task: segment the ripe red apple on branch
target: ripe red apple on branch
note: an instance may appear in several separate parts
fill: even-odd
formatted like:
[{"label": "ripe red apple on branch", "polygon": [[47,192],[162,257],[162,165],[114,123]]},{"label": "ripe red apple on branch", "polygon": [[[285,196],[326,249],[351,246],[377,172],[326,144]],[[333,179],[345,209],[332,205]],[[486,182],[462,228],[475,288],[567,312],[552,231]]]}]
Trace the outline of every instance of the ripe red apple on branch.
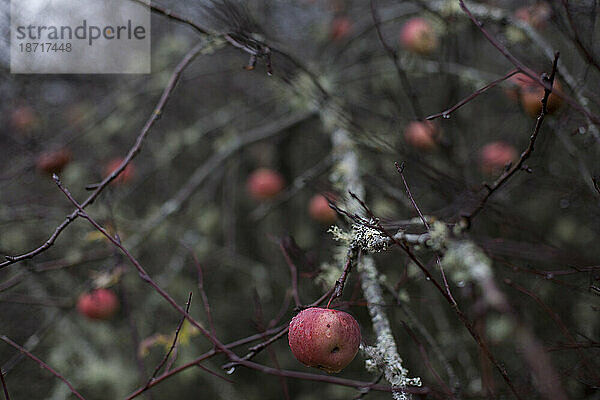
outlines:
[{"label": "ripe red apple on branch", "polygon": [[87,293],[82,294],[79,298],[77,304],[77,308],[81,314],[91,319],[102,320],[108,319],[115,314],[119,307],[119,303],[116,295],[111,290],[100,288]]},{"label": "ripe red apple on branch", "polygon": [[419,17],[414,17],[406,22],[403,26],[400,33],[400,43],[402,47],[412,52],[423,55],[433,52],[438,47],[438,40],[437,35],[433,27],[426,19]]},{"label": "ripe red apple on branch", "polygon": [[256,170],[248,177],[246,185],[247,190],[250,196],[256,200],[263,201],[273,198],[285,187],[285,181],[281,174],[273,170],[265,168],[260,168]]},{"label": "ripe red apple on branch", "polygon": [[337,310],[313,307],[302,311],[294,317],[290,323],[288,337],[290,349],[298,361],[307,366],[318,368],[330,373],[338,373],[353,360],[358,350],[361,339],[361,335],[358,323],[350,314]]}]

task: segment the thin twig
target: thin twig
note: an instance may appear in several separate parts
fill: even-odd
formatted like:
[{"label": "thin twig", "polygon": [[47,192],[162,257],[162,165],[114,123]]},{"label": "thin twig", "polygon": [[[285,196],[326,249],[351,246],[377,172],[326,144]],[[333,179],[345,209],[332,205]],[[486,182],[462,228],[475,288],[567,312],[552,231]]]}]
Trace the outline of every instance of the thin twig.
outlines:
[{"label": "thin twig", "polygon": [[71,384],[68,380],[40,359],[35,356],[24,348],[16,343],[6,336],[0,334],[0,340],[1,340],[10,345],[24,354],[28,357],[36,362],[43,368],[49,371],[55,376],[66,384],[70,390],[75,396],[81,400],[86,400]]},{"label": "thin twig", "polygon": [[209,301],[208,297],[204,288],[204,284],[203,269],[194,251],[190,248],[189,250],[196,268],[197,272],[198,286],[204,307],[207,318],[212,335],[216,337],[216,331],[213,320]]},{"label": "thin twig", "polygon": [[432,120],[441,117],[445,118],[449,118],[451,113],[452,113],[475,98],[489,89],[494,87],[520,71],[517,69],[513,69],[502,77],[492,82],[477,90],[467,97],[460,101],[456,104],[450,108],[446,110],[439,113],[428,116],[425,120]]},{"label": "thin twig", "polygon": [[282,238],[279,242],[279,246],[285,259],[290,271],[291,278],[292,294],[296,307],[300,307],[302,303],[301,302],[299,297],[297,279],[297,268],[291,259],[288,253],[287,247],[288,238]]},{"label": "thin twig", "polygon": [[330,308],[329,307],[333,300],[342,297],[343,291],[347,277],[354,263],[355,264],[360,256],[360,249],[355,247],[351,247],[348,251],[346,262],[343,270],[341,275],[335,283],[333,292],[327,304],[326,308]]},{"label": "thin twig", "polygon": [[[218,351],[213,348],[195,359],[179,367],[170,370],[164,373],[159,377],[152,381],[150,385],[141,387],[131,394],[126,400],[130,400],[140,395],[150,388],[162,382],[172,376],[186,369],[197,365],[203,361],[218,354]],[[229,349],[233,348],[261,339],[266,334],[272,334],[278,331],[284,327],[278,327],[266,331],[262,334],[255,334],[224,345]]]},{"label": "thin twig", "polygon": [[[184,322],[185,322],[184,316],[180,321],[176,329],[172,343],[169,349],[161,361],[155,368],[153,373],[146,384],[149,385],[155,378],[160,370],[165,364],[169,358],[175,347],[176,346],[179,334]],[[190,292],[186,306],[186,312],[188,312],[191,304],[192,296],[192,292]]]},{"label": "thin twig", "polygon": [[374,26],[379,40],[381,44],[394,64],[403,89],[406,93],[408,95],[414,116],[417,120],[421,120],[423,116],[423,113],[417,96],[408,78],[406,73],[402,68],[399,61],[398,52],[391,47],[385,40],[381,31],[380,26],[381,24],[377,12],[374,0],[370,0],[371,14],[374,22]]},{"label": "thin twig", "polygon": [[10,400],[10,397],[4,375],[4,373],[0,368],[0,378],[3,389],[5,400]]},{"label": "thin twig", "polygon": [[600,193],[600,185],[598,179],[599,178],[593,177],[592,178],[593,185],[599,195]]}]

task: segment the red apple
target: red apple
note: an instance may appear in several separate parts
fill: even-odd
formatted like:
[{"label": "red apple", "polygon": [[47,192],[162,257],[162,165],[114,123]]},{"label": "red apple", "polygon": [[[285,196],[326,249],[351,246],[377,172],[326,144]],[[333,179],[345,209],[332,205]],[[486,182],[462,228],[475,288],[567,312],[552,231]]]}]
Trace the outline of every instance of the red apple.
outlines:
[{"label": "red apple", "polygon": [[518,152],[512,145],[502,141],[495,141],[487,144],[480,150],[480,167],[483,173],[487,175],[494,175],[500,173],[508,163],[514,162],[518,157]]},{"label": "red apple", "polygon": [[338,373],[353,360],[358,350],[361,339],[361,335],[358,323],[351,315],[343,311],[313,307],[303,310],[292,319],[289,326],[288,338],[291,351],[298,360],[306,366],[318,368],[330,373]]},{"label": "red apple", "polygon": [[28,132],[33,129],[38,122],[37,116],[34,110],[29,106],[21,106],[14,109],[11,114],[11,123],[13,127],[18,131],[23,132]]},{"label": "red apple", "polygon": [[[135,174],[135,168],[131,161],[121,173],[117,176],[113,182],[117,184],[124,184],[130,182],[134,178]],[[105,176],[107,176],[117,169],[124,160],[123,158],[114,158],[107,163],[105,169]]]},{"label": "red apple", "polygon": [[64,168],[71,160],[72,156],[72,153],[67,147],[54,150],[44,152],[39,154],[36,159],[36,167],[38,171],[46,173],[51,175],[60,173]]},{"label": "red apple", "polygon": [[87,293],[82,294],[79,298],[77,304],[77,308],[80,313],[91,319],[96,319],[100,320],[109,319],[118,310],[119,304],[117,297],[111,290],[100,288]]},{"label": "red apple", "polygon": [[[522,86],[520,93],[520,101],[522,106],[526,113],[535,118],[539,115],[542,109],[542,105],[541,101],[544,96],[544,88],[530,80],[530,83]],[[559,81],[555,79],[553,86],[553,91],[550,95],[547,104],[547,113],[550,114],[554,113],[559,109],[562,104],[562,99],[555,95],[554,91],[562,91],[562,86]]]},{"label": "red apple", "polygon": [[352,24],[350,19],[346,16],[339,16],[332,21],[331,36],[332,39],[338,41],[343,39],[347,37],[350,33],[352,29]]},{"label": "red apple", "polygon": [[324,195],[318,194],[312,197],[309,204],[309,215],[316,221],[324,224],[328,224],[333,222],[337,219],[337,214],[329,205],[328,199]]},{"label": "red apple", "polygon": [[251,197],[257,200],[262,201],[270,199],[277,195],[285,187],[285,182],[280,173],[266,168],[259,168],[252,173],[248,178],[246,186],[247,190]]},{"label": "red apple", "polygon": [[[541,101],[544,95],[544,88],[531,78],[521,73],[517,73],[506,80],[510,86],[504,90],[508,97],[519,102],[526,113],[533,117],[537,117],[541,111],[542,106]],[[548,99],[547,108],[548,114],[554,113],[562,106],[562,100],[556,94],[551,93]],[[562,84],[555,78],[553,86],[553,91],[562,91]]]},{"label": "red apple", "polygon": [[424,55],[430,53],[436,49],[438,45],[438,38],[431,24],[423,18],[419,17],[414,17],[406,22],[403,26],[400,33],[400,44],[406,49],[413,52]]},{"label": "red apple", "polygon": [[520,20],[528,23],[536,29],[541,30],[545,27],[552,14],[552,10],[548,3],[544,2],[540,2],[532,6],[526,7],[521,7],[516,10],[514,14],[516,18]]},{"label": "red apple", "polygon": [[435,148],[440,135],[440,131],[437,125],[431,121],[412,121],[406,128],[404,132],[404,137],[407,143],[419,150],[429,151]]}]

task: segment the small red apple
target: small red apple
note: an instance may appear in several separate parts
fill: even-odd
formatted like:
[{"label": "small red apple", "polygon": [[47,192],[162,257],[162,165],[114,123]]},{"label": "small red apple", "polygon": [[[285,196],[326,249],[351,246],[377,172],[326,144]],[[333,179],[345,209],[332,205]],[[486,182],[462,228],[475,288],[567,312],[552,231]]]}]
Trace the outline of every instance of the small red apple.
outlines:
[{"label": "small red apple", "polygon": [[284,178],[278,172],[265,168],[259,168],[252,173],[248,178],[246,186],[247,190],[251,197],[257,200],[262,201],[270,199],[277,195],[284,188],[285,184]]},{"label": "small red apple", "polygon": [[343,311],[313,307],[303,310],[292,319],[289,326],[288,338],[291,351],[298,360],[306,366],[318,368],[330,373],[338,373],[353,360],[358,350],[361,339],[361,335],[358,323],[351,315]]},{"label": "small red apple", "polygon": [[540,30],[544,29],[546,25],[552,14],[552,10],[548,3],[544,2],[540,2],[532,6],[526,7],[521,7],[516,10],[514,14],[515,18],[528,23],[536,29]]},{"label": "small red apple", "polygon": [[36,168],[41,172],[46,173],[51,175],[60,173],[64,168],[71,160],[72,156],[72,152],[68,148],[64,147],[57,150],[53,150],[44,152],[39,154],[36,159]]},{"label": "small red apple", "polygon": [[512,145],[502,141],[495,141],[487,144],[480,150],[480,167],[483,173],[487,175],[494,175],[502,171],[508,163],[514,162],[518,157],[518,152]]},{"label": "small red apple", "polygon": [[321,194],[317,194],[312,197],[309,204],[309,215],[316,221],[325,224],[333,223],[337,219],[337,214],[329,205],[329,201],[325,196]]},{"label": "small red apple", "polygon": [[107,319],[114,315],[117,310],[118,310],[119,304],[117,297],[111,290],[100,288],[87,293],[82,294],[79,298],[77,304],[77,308],[80,313],[91,319],[95,319],[102,320]]},{"label": "small red apple", "polygon": [[337,41],[341,40],[347,37],[350,33],[352,29],[352,23],[350,19],[346,16],[340,16],[335,18],[332,22],[331,27],[331,36],[332,40]]},{"label": "small red apple", "polygon": [[434,29],[430,23],[426,19],[419,17],[414,17],[406,22],[403,26],[400,33],[400,44],[406,49],[413,52],[424,55],[430,53],[436,49],[438,45],[438,39]]},{"label": "small red apple", "polygon": [[14,109],[11,114],[11,124],[17,131],[22,132],[28,132],[34,128],[38,122],[38,118],[34,110],[29,106],[21,106]]},{"label": "small red apple", "polygon": [[440,134],[439,128],[433,121],[414,121],[409,123],[404,132],[404,137],[406,142],[417,149],[426,151],[433,150],[437,145]]},{"label": "small red apple", "polygon": [[[121,173],[117,176],[113,182],[117,184],[124,184],[130,182],[134,178],[135,174],[135,168],[131,161]],[[123,158],[114,158],[107,163],[105,169],[105,176],[107,176],[117,169],[124,160]]]}]

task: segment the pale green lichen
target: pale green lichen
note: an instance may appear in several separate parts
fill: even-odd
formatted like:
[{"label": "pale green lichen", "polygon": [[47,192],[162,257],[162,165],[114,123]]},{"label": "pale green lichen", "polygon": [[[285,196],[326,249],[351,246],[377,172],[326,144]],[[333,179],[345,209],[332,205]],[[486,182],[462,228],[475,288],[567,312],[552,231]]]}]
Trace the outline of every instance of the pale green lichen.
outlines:
[{"label": "pale green lichen", "polygon": [[320,268],[320,272],[315,279],[315,283],[319,285],[324,288],[329,288],[333,286],[341,274],[343,270],[336,264],[324,262],[322,263]]},{"label": "pale green lichen", "polygon": [[449,231],[445,223],[439,221],[435,221],[431,226],[429,232],[429,238],[426,243],[429,247],[435,251],[441,251],[445,248],[447,240],[449,235]]},{"label": "pale green lichen", "polygon": [[[403,367],[401,358],[398,354],[396,345],[383,305],[383,297],[379,281],[378,273],[371,258],[366,257],[357,267],[361,275],[361,283],[364,295],[369,301],[367,305],[372,321],[374,330],[377,336],[376,346],[362,346],[367,359],[365,366],[369,370],[380,369],[384,374],[386,379],[391,385],[393,389],[401,389],[408,386],[420,386],[421,382],[420,378],[409,378],[407,369]],[[393,398],[397,400],[406,400],[411,397],[407,394],[399,390],[393,392]]]},{"label": "pale green lichen", "polygon": [[442,260],[443,263],[453,280],[458,281],[462,280],[471,281],[483,281],[491,278],[493,274],[490,260],[480,248],[473,243],[468,241],[456,241],[449,243],[448,248]]}]

